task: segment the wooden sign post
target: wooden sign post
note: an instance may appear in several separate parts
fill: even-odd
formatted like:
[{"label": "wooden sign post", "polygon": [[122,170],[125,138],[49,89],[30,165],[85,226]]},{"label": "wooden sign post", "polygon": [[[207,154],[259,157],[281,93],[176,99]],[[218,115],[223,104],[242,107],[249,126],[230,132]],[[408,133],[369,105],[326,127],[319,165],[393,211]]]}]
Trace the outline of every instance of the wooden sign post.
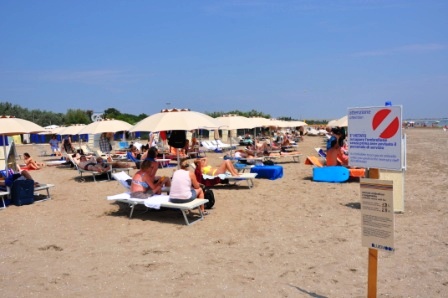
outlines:
[{"label": "wooden sign post", "polygon": [[[378,250],[370,248],[368,250],[368,293],[367,297],[370,298],[376,298],[377,296],[377,285],[378,263]],[[368,178],[375,179],[379,179],[380,175],[380,173],[379,169],[373,168],[374,169],[369,169],[368,174]]]}]

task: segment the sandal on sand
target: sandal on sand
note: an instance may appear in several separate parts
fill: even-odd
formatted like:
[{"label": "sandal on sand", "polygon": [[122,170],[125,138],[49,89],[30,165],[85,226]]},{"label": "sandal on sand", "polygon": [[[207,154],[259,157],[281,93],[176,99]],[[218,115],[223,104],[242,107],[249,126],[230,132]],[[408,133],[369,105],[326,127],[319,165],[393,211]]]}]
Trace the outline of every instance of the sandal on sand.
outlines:
[{"label": "sandal on sand", "polygon": [[203,213],[202,214],[205,216],[210,214],[210,212],[205,210],[201,212]]}]

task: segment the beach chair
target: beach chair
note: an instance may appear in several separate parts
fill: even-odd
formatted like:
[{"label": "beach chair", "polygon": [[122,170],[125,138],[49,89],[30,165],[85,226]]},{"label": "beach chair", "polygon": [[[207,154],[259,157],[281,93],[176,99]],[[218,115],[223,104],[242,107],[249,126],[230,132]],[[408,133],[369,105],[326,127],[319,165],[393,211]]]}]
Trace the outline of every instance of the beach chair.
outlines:
[{"label": "beach chair", "polygon": [[217,146],[212,144],[210,141],[202,140],[201,143],[204,148],[208,151],[216,151],[214,150],[219,148]]},{"label": "beach chair", "polygon": [[137,159],[133,156],[131,152],[128,151],[126,154],[127,159],[133,162],[135,162],[137,170],[138,169],[140,169],[141,161]]},{"label": "beach chair", "polygon": [[202,174],[201,170],[193,165],[194,171],[196,177],[199,183],[209,187],[213,186],[217,184],[229,184],[227,183],[232,182],[235,184],[242,181],[246,181],[249,189],[253,188],[254,184],[253,180],[257,175],[257,173],[242,173],[238,176],[233,176],[224,174],[216,175],[218,176],[213,176]]},{"label": "beach chair", "polygon": [[[196,199],[190,202],[181,204],[173,203],[169,202],[169,195],[155,195],[149,198],[145,199],[141,199],[131,198],[129,192],[125,192],[120,194],[106,197],[109,200],[124,203],[129,205],[130,211],[129,218],[132,218],[133,213],[135,206],[139,205],[143,205],[147,208],[160,209],[161,207],[166,208],[176,209],[180,210],[183,216],[185,222],[188,226],[193,224],[201,220],[203,220],[204,216],[200,208],[201,205],[208,203],[208,199]],[[112,175],[115,180],[119,181],[122,186],[126,189],[131,189],[127,181],[128,179],[132,179],[130,176],[123,172],[113,173]],[[189,212],[197,209],[198,213]]]},{"label": "beach chair", "polygon": [[[120,172],[118,172],[112,173],[112,178],[120,183],[126,190],[130,190],[130,181],[133,178],[123,171]],[[169,187],[163,187],[162,190],[163,193],[169,193],[170,189]]]},{"label": "beach chair", "polygon": [[264,160],[268,160],[277,161],[282,160],[286,158],[290,157],[294,160],[292,161],[297,163],[300,162],[300,158],[302,155],[301,153],[297,153],[295,154],[287,154],[271,156],[264,156]]}]

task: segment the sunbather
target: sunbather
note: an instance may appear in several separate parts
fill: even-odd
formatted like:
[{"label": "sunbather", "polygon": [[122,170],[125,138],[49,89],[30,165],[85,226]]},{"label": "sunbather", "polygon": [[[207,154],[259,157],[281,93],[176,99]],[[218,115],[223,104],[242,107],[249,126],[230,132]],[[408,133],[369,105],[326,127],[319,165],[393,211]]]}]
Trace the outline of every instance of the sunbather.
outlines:
[{"label": "sunbather", "polygon": [[[0,186],[6,186],[11,187],[14,181],[17,180],[34,180],[31,176],[28,171],[24,170],[23,170],[19,173],[15,173],[10,175],[4,180],[0,181]],[[34,183],[35,188],[36,187],[40,186],[40,185],[36,180]]]},{"label": "sunbather", "polygon": [[32,158],[31,157],[29,153],[25,153],[23,154],[26,167],[30,170],[38,170],[46,166],[45,165],[44,163],[37,162]]},{"label": "sunbather", "polygon": [[93,171],[103,173],[107,172],[111,169],[109,165],[100,163],[99,164],[93,155],[89,160],[85,155],[80,156],[80,161],[78,165],[81,169],[89,171]]},{"label": "sunbather", "polygon": [[219,167],[211,167],[213,166],[207,164],[207,158],[201,158],[195,160],[195,165],[200,168],[202,173],[206,175],[215,176],[221,174],[225,174],[227,171],[231,173],[232,176],[239,176],[238,172],[235,168],[231,160],[223,160]]}]

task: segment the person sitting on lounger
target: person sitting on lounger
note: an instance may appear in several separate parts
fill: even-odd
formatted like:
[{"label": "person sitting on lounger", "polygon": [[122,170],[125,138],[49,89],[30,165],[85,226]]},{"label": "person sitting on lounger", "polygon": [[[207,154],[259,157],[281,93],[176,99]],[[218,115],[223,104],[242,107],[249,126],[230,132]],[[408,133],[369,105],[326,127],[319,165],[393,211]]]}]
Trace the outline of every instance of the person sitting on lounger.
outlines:
[{"label": "person sitting on lounger", "polygon": [[25,153],[23,154],[26,167],[30,170],[38,170],[45,166],[45,164],[34,161],[33,157],[32,159],[29,153]]},{"label": "person sitting on lounger", "polygon": [[[175,171],[173,175],[171,183],[170,196],[170,202],[175,203],[187,203],[192,201],[197,198],[204,199],[204,193],[198,182],[194,173],[188,170],[190,164],[186,161],[183,161],[180,166],[180,169]],[[209,213],[204,210],[204,205],[201,205],[200,207],[203,214],[206,215]]]},{"label": "person sitting on lounger", "polygon": [[137,198],[144,199],[149,197],[155,194],[161,194],[163,186],[169,186],[170,179],[164,176],[160,177],[157,181],[154,181],[153,170],[153,162],[147,159],[142,162],[142,163],[139,171],[135,173],[131,181],[131,192],[130,196],[133,198]]},{"label": "person sitting on lounger", "polygon": [[[157,171],[159,167],[159,165],[156,159],[158,155],[158,151],[157,147],[152,147],[147,151],[147,155],[145,159],[146,160],[151,162],[151,171],[149,174],[152,179],[153,182],[156,183],[162,178],[161,176],[157,176]],[[163,184],[167,187],[170,187],[171,183],[170,179],[166,179]]]},{"label": "person sitting on lounger", "polygon": [[97,161],[93,155],[89,160],[85,155],[81,155],[79,165],[78,163],[79,168],[85,170],[89,171],[93,171],[103,173],[107,172],[111,169],[109,165],[100,163],[99,165]]},{"label": "person sitting on lounger", "polygon": [[238,172],[235,168],[231,160],[223,160],[219,167],[211,167],[213,166],[207,164],[207,158],[201,158],[195,160],[195,165],[200,168],[202,173],[206,175],[215,176],[220,174],[224,174],[228,171],[233,176],[239,176]]}]

